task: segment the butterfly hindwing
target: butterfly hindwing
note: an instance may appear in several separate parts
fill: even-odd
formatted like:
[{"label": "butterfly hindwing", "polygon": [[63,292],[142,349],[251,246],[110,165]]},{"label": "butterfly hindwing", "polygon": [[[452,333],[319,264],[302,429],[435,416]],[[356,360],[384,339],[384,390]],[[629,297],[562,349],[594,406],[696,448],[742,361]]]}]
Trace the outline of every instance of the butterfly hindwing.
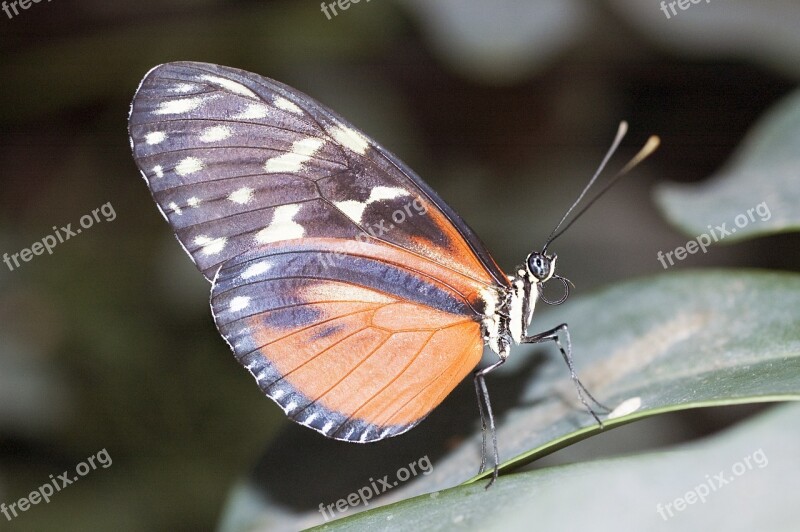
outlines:
[{"label": "butterfly hindwing", "polygon": [[432,262],[372,241],[343,243],[330,239],[306,239],[272,245],[267,253],[255,251],[222,266],[212,288],[212,307],[218,328],[234,350],[237,359],[253,374],[262,390],[282,407],[289,417],[332,438],[366,443],[405,432],[424,418],[477,365],[483,350],[479,323],[474,321],[477,285],[471,278],[450,273],[447,281],[440,280],[448,271]]},{"label": "butterfly hindwing", "polygon": [[471,229],[409,168],[338,115],[307,96],[276,81],[235,69],[210,64],[185,62],[160,65],[146,74],[132,103],[129,128],[134,157],[158,205],[195,263],[209,280],[223,263],[255,247],[282,240],[319,237],[350,239],[367,234],[436,261],[484,283],[505,285],[507,280]]}]

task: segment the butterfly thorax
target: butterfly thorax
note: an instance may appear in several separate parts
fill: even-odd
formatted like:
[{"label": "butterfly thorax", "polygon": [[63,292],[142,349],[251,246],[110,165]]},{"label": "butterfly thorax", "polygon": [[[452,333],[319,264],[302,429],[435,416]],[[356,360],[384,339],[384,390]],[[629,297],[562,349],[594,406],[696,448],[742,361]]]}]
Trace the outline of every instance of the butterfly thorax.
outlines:
[{"label": "butterfly thorax", "polygon": [[483,290],[480,295],[484,302],[484,314],[481,324],[484,341],[499,357],[504,358],[508,356],[511,344],[521,344],[531,320],[539,293],[539,285],[554,276],[556,257],[534,252],[527,257],[525,264],[517,267],[514,275],[507,275],[510,287],[498,288],[494,287]]}]

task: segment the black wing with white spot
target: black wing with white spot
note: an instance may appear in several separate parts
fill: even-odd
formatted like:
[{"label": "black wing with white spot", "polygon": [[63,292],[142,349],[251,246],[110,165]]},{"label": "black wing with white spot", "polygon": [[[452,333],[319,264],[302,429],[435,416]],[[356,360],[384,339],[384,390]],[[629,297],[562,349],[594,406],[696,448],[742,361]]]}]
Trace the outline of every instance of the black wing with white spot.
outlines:
[{"label": "black wing with white spot", "polygon": [[245,71],[204,63],[180,62],[161,65],[151,70],[141,82],[130,109],[129,130],[134,157],[159,207],[199,269],[210,281],[223,263],[246,252],[281,241],[303,238],[355,239],[365,236],[405,249],[486,284],[508,285],[504,275],[471,229],[437,194],[404,164],[335,113],[300,92],[278,82]]}]

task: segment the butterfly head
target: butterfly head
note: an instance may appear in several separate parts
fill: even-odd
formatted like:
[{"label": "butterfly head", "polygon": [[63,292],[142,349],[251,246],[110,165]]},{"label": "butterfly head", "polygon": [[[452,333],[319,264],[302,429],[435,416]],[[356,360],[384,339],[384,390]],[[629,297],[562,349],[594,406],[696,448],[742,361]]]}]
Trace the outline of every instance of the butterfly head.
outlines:
[{"label": "butterfly head", "polygon": [[[558,305],[566,301],[569,294],[569,285],[572,283],[567,279],[555,274],[557,256],[555,253],[549,254],[544,250],[540,252],[536,251],[529,254],[525,264],[529,281],[532,285],[536,285],[539,296],[545,303],[552,305]],[[557,300],[550,300],[544,296],[542,285],[552,279],[556,279],[561,281],[564,286],[564,293],[562,297]]]},{"label": "butterfly head", "polygon": [[555,274],[555,270],[557,255],[544,252],[533,251],[526,259],[526,267],[529,279],[533,283],[543,283],[552,278]]}]

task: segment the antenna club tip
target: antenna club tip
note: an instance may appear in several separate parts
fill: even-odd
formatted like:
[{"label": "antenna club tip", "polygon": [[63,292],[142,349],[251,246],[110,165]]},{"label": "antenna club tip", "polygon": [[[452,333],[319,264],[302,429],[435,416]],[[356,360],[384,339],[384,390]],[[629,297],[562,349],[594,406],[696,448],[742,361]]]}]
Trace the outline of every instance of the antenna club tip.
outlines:
[{"label": "antenna club tip", "polygon": [[649,155],[653,152],[659,147],[661,143],[661,138],[657,135],[651,135],[647,141],[643,150],[643,151]]}]

